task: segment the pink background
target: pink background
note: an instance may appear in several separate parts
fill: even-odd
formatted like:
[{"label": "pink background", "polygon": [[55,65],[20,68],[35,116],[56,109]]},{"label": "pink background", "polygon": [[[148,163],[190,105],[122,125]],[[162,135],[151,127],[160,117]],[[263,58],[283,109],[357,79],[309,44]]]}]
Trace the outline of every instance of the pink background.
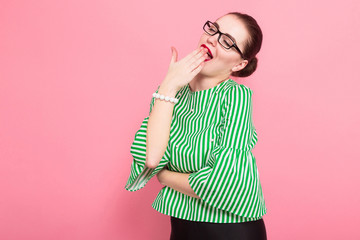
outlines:
[{"label": "pink background", "polygon": [[0,1],[0,16],[0,239],[58,240],[169,239],[170,229],[169,217],[154,210],[151,205],[161,187],[155,176],[141,191],[129,192],[124,189],[132,160],[130,148],[135,133],[148,113],[152,93],[165,77],[171,56],[170,46],[176,46],[180,59],[196,48],[205,20],[213,20],[230,11],[244,12],[254,17],[263,30],[264,38],[257,71],[250,78],[234,79],[254,90],[253,100],[254,122],[257,129],[259,140],[253,152],[256,157],[268,212],[264,217],[269,239],[359,239],[360,195],[359,191],[360,83],[359,51],[360,35],[360,2],[355,0],[329,1],[240,1],[236,0],[210,1],[125,1],[48,1],[33,1]]}]

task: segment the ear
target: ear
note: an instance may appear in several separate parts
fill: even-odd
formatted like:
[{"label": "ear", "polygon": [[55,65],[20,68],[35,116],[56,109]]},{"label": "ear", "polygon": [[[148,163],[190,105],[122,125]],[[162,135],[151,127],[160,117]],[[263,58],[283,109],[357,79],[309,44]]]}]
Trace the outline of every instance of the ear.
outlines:
[{"label": "ear", "polygon": [[241,62],[233,67],[232,70],[234,72],[240,71],[241,69],[245,68],[248,63],[248,60],[245,60]]}]

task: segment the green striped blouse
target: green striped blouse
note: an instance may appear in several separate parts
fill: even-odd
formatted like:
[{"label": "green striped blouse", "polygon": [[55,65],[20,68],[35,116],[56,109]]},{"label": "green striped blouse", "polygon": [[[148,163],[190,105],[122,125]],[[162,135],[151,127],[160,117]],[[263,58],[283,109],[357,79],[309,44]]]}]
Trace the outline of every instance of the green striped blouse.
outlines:
[{"label": "green striped blouse", "polygon": [[[182,173],[191,173],[188,179],[191,187],[201,199],[192,197],[165,186],[160,191],[152,204],[153,208],[161,213],[171,216],[192,221],[223,223],[232,223],[258,220],[267,212],[255,158],[251,151],[257,141],[257,134],[252,119],[252,90],[247,87],[229,78],[214,87],[206,90],[192,92],[188,84],[181,88],[175,96],[179,101],[174,107],[168,145],[159,165],[154,169],[145,167],[146,151],[146,134],[148,117],[145,118],[136,134],[130,150],[133,157],[130,175],[124,188],[129,191],[136,191],[144,187],[147,182],[166,165],[170,171],[174,171]],[[155,99],[153,97],[150,104],[150,115]]]}]

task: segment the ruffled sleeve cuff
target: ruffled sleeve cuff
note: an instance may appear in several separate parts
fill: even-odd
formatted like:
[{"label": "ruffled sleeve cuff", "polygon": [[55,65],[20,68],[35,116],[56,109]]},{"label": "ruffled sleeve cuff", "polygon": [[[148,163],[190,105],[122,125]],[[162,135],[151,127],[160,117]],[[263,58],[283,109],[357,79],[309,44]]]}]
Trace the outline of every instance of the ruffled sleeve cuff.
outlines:
[{"label": "ruffled sleeve cuff", "polygon": [[205,167],[196,172],[190,174],[188,179],[191,187],[194,191],[202,200],[211,205],[218,208],[244,217],[253,218],[258,218],[266,213],[266,209],[255,159],[250,150],[243,150],[220,146],[215,146]]},{"label": "ruffled sleeve cuff", "polygon": [[139,130],[136,132],[134,141],[132,143],[130,152],[133,157],[133,161],[131,167],[130,175],[128,179],[126,184],[125,189],[129,191],[136,191],[144,187],[148,181],[164,167],[169,161],[169,148],[168,146],[164,154],[164,155],[160,161],[158,166],[155,168],[149,168],[145,166],[146,154],[146,135],[147,125],[149,117],[146,117],[143,121]]}]

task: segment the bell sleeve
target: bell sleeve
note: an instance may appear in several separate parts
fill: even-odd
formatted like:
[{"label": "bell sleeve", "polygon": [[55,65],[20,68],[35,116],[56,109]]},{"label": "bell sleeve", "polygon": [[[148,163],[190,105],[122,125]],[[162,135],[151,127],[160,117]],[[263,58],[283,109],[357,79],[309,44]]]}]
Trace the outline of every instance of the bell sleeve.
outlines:
[{"label": "bell sleeve", "polygon": [[[168,145],[163,157],[160,161],[158,166],[155,168],[149,168],[145,166],[146,154],[146,143],[147,125],[149,117],[148,115],[142,122],[139,130],[135,134],[134,140],[130,148],[130,152],[133,158],[132,164],[130,170],[130,174],[128,178],[127,182],[124,188],[129,191],[136,191],[144,187],[148,181],[164,167],[168,163],[170,158],[169,145]],[[150,107],[149,116],[151,112],[155,101],[153,96],[150,103]],[[159,85],[155,93],[157,93],[160,86]]]},{"label": "bell sleeve", "polygon": [[209,157],[205,166],[198,171],[190,174],[188,179],[191,187],[200,198],[211,206],[245,217],[252,218],[258,218],[266,213],[266,209],[261,186],[256,162],[251,150],[257,142],[257,134],[252,121],[252,90],[245,85],[235,85],[226,92],[222,107],[222,125],[220,133],[214,144]]}]

